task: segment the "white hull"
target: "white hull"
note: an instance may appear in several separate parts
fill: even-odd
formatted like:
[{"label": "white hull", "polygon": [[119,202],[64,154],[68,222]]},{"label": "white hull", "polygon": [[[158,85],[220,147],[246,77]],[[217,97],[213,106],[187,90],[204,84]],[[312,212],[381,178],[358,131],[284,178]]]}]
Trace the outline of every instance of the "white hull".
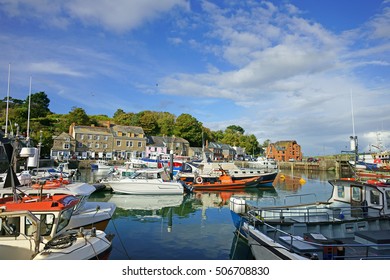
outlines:
[{"label": "white hull", "polygon": [[[21,211],[17,212],[2,212],[0,221],[5,230],[0,233],[1,238],[0,247],[0,260],[84,260],[101,258],[111,250],[111,242],[105,232],[98,230],[69,230],[53,237],[52,235],[56,230],[54,227],[50,235],[40,235],[38,230],[42,225],[37,217],[30,212],[26,211]],[[16,231],[10,233],[10,225],[7,221],[8,219],[12,220],[12,224]]]},{"label": "white hull", "polygon": [[[83,204],[82,208],[77,211],[77,213],[74,213],[71,218],[69,223],[68,228],[72,229],[81,227],[94,226],[105,221],[109,221],[112,217],[115,211],[116,207],[115,203],[105,202],[92,202],[88,201]],[[97,227],[100,229],[104,230],[104,228]]]},{"label": "white hull", "polygon": [[167,182],[160,179],[141,180],[137,179],[124,178],[118,181],[109,181],[105,184],[109,185],[114,192],[128,194],[183,194],[184,190],[182,184],[179,182]]}]

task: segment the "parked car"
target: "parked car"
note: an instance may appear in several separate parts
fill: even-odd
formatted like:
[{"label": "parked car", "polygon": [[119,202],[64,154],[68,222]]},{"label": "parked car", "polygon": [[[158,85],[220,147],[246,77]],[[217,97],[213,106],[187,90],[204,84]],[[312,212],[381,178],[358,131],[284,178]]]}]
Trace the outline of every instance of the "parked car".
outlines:
[{"label": "parked car", "polygon": [[318,162],[318,159],[311,157],[307,159],[307,162]]}]

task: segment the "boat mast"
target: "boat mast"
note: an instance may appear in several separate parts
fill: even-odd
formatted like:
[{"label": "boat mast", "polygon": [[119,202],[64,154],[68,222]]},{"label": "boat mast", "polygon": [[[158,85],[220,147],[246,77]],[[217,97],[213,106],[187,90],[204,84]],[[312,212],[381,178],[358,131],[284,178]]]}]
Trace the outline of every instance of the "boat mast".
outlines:
[{"label": "boat mast", "polygon": [[350,91],[351,107],[352,123],[353,133],[351,137],[351,151],[354,151],[355,155],[355,168],[358,160],[358,140],[356,135],[355,134],[355,127],[354,118],[353,103],[352,90]]},{"label": "boat mast", "polygon": [[30,129],[30,117],[31,101],[31,94],[32,82],[32,78],[30,75],[29,95],[29,99],[28,112],[27,129],[27,138],[26,136],[27,143],[27,147],[31,146],[30,145],[30,139],[29,135]]},{"label": "boat mast", "polygon": [[9,103],[10,86],[10,71],[11,65],[9,62],[8,79],[8,83],[7,94],[6,111],[6,117],[5,132],[4,137],[7,138],[8,136],[8,119]]}]

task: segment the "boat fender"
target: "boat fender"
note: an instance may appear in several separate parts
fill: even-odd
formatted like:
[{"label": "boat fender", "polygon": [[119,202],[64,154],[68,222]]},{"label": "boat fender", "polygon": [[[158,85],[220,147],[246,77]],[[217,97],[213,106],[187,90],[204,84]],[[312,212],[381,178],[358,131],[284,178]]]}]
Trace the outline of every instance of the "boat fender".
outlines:
[{"label": "boat fender", "polygon": [[195,182],[198,184],[202,184],[203,182],[203,178],[199,176],[200,177],[196,177]]},{"label": "boat fender", "polygon": [[339,215],[339,219],[342,220],[345,218],[345,217],[342,211],[340,211]]}]

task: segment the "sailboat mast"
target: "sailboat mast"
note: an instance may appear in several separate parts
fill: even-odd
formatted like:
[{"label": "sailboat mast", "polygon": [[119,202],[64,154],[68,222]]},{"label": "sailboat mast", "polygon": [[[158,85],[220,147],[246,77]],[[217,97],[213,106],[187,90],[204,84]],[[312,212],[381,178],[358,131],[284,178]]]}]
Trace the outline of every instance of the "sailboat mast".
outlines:
[{"label": "sailboat mast", "polygon": [[30,79],[29,94],[29,100],[28,113],[27,130],[27,138],[26,136],[27,143],[27,147],[31,146],[30,145],[30,139],[29,135],[30,129],[30,116],[31,102],[31,98],[32,78],[30,75]]},{"label": "sailboat mast", "polygon": [[352,136],[355,137],[355,129],[354,118],[354,114],[353,105],[352,90],[350,93],[351,102],[351,106],[352,120],[352,124],[353,132]]},{"label": "sailboat mast", "polygon": [[11,64],[9,64],[8,75],[8,83],[7,94],[6,111],[6,120],[5,129],[5,133],[4,137],[7,138],[8,136],[8,119],[9,103],[10,86],[10,74]]}]

